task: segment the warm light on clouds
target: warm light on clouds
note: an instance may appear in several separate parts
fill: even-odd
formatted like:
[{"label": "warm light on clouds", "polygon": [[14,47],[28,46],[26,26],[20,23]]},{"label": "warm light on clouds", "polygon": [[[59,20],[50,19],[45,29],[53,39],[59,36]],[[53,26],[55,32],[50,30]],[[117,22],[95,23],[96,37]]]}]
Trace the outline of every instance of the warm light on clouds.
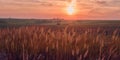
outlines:
[{"label": "warm light on clouds", "polygon": [[[120,19],[120,0],[0,0],[0,17],[15,17],[32,18],[52,18],[56,17],[63,18],[68,18],[66,14],[64,9],[67,9],[67,11],[70,15],[73,14],[74,14],[74,18],[79,19],[91,19],[89,18],[96,19]],[[78,7],[76,7],[72,5],[76,5]]]}]

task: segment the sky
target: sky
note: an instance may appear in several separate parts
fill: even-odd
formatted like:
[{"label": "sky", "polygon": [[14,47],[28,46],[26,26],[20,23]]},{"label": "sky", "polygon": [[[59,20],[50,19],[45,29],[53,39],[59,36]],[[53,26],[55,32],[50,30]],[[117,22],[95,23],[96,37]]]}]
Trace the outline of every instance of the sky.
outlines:
[{"label": "sky", "polygon": [[[112,19],[117,20],[117,19],[120,20],[120,0],[0,0],[0,18],[41,18],[39,19],[48,18],[55,18],[72,19],[91,19],[89,20],[93,19],[110,20],[108,19],[114,20]],[[66,10],[71,3],[72,1],[76,1],[76,2],[72,4],[76,6],[73,6],[75,11],[74,10],[74,14],[70,15],[68,14]]]}]

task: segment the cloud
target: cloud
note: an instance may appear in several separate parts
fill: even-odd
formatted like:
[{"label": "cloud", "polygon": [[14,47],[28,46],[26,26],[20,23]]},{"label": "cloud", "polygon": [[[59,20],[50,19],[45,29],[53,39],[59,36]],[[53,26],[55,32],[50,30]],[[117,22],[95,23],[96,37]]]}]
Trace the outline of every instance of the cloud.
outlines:
[{"label": "cloud", "polygon": [[43,6],[48,6],[48,7],[52,6],[56,6],[60,7],[61,6],[65,6],[65,4],[70,0],[11,0],[7,1],[3,0],[0,0],[0,5],[23,5],[27,6],[31,5],[36,6],[36,5]]},{"label": "cloud", "polygon": [[95,0],[95,3],[99,5],[102,5],[108,7],[120,7],[120,1],[118,0]]},{"label": "cloud", "polygon": [[[13,3],[18,4],[16,3],[21,4],[31,4],[29,3],[34,4],[40,4],[44,6],[45,4],[45,6],[49,6],[60,5],[60,2],[62,6],[63,5],[68,2],[71,2],[73,0],[6,0],[8,1],[4,0],[0,0],[0,4],[1,2],[5,4],[9,3],[13,4],[11,3],[15,4]],[[120,0],[77,0],[77,2],[79,5],[82,4],[86,4],[92,6],[90,5],[95,5],[108,6],[108,7],[113,6],[117,6],[118,7],[119,6],[120,8]]]}]

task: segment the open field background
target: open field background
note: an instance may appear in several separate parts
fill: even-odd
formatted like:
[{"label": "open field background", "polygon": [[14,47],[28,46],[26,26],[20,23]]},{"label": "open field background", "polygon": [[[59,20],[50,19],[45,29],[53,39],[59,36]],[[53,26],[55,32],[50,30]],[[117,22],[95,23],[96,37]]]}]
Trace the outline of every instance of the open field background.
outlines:
[{"label": "open field background", "polygon": [[106,21],[99,21],[101,20],[93,21],[94,20],[88,21],[77,21],[79,20],[73,21],[69,21],[53,20],[55,19],[49,20],[42,20],[24,19],[26,20],[20,19],[0,19],[0,60],[119,60],[120,58],[120,21],[116,20]]},{"label": "open field background", "polygon": [[73,20],[73,21],[58,19],[14,19],[10,18],[6,19],[5,18],[1,18],[0,21],[0,26],[1,28],[8,27],[17,27],[22,26],[37,25],[70,25],[85,26],[91,26],[89,27],[93,26],[94,27],[105,26],[103,27],[107,26],[110,27],[108,26],[115,27],[119,27],[120,25],[120,21],[118,20],[104,20],[106,21],[102,20]]}]

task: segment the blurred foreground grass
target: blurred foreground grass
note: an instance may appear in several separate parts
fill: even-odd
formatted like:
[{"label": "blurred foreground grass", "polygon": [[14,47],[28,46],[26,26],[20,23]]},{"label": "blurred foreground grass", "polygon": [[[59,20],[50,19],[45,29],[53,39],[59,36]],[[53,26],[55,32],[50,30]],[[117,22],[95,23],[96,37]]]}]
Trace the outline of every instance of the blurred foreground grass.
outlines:
[{"label": "blurred foreground grass", "polygon": [[120,28],[102,27],[98,27],[94,28],[90,27],[86,27],[70,26],[33,26],[25,26],[27,27],[22,26],[24,27],[14,28],[8,28],[0,29],[0,59],[2,60],[6,59],[7,60],[119,60],[120,58]]}]

